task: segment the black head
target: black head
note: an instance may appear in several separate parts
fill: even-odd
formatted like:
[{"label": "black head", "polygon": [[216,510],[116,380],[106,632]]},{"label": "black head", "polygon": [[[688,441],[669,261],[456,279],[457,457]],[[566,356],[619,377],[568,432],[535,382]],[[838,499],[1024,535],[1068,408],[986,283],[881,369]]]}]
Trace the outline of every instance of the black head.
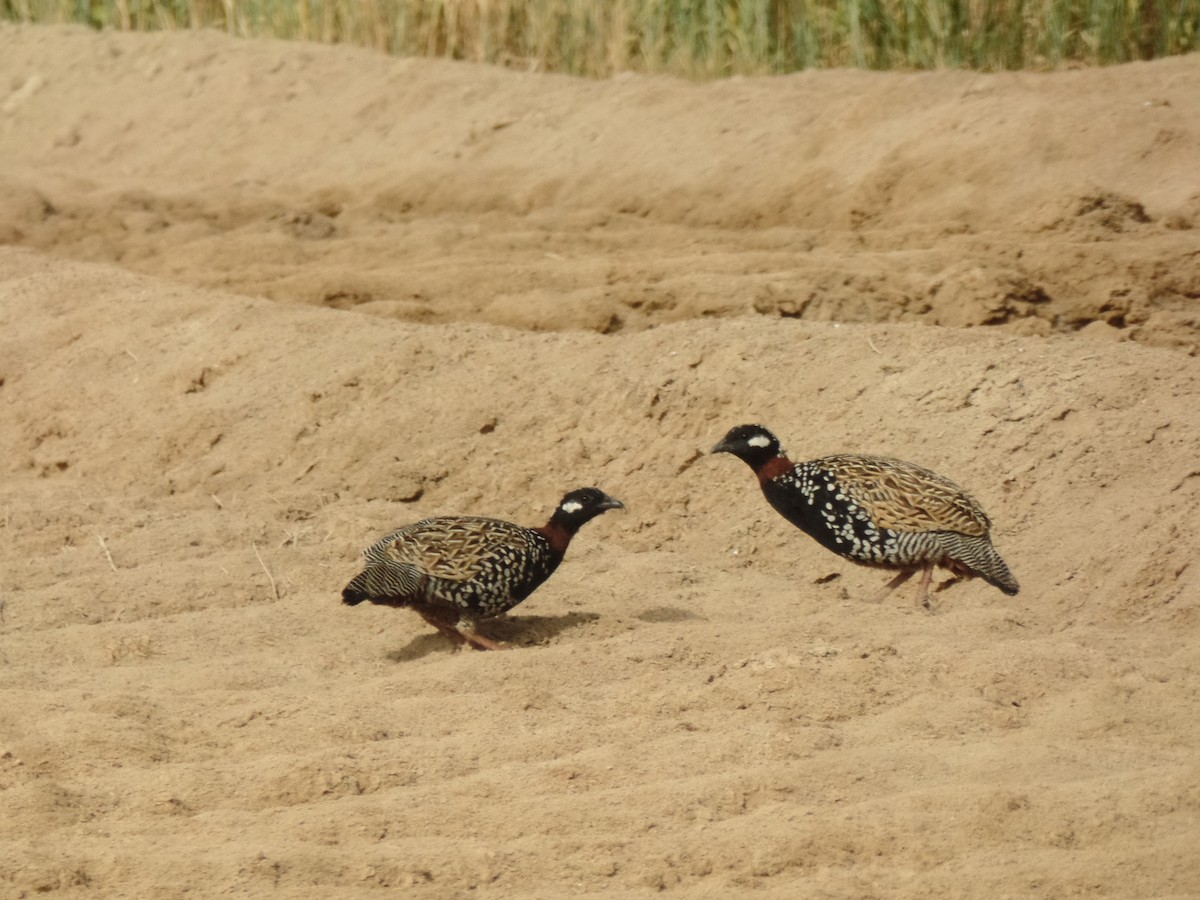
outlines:
[{"label": "black head", "polygon": [[779,440],[764,426],[751,424],[738,426],[730,430],[720,442],[712,448],[712,453],[729,453],[743,460],[756,470],[769,461],[783,455]]},{"label": "black head", "polygon": [[564,496],[557,507],[551,519],[551,523],[563,526],[573,532],[587,522],[609,509],[625,508],[620,501],[595,488],[590,487],[573,490]]}]

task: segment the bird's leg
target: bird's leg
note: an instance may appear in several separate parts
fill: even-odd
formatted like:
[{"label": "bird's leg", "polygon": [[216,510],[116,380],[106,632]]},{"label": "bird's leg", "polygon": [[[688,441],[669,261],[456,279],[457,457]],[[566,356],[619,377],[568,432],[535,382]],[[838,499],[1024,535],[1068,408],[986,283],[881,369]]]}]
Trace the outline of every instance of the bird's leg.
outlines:
[{"label": "bird's leg", "polygon": [[467,642],[476,649],[483,650],[504,650],[513,649],[510,645],[492,640],[476,631],[473,623],[466,620],[461,620],[455,628],[457,633]]},{"label": "bird's leg", "polygon": [[932,577],[934,569],[934,564],[927,564],[922,571],[922,576],[918,588],[917,597],[919,605],[927,609],[931,609],[929,594],[929,587]]},{"label": "bird's leg", "polygon": [[871,598],[870,602],[877,603],[881,603],[897,587],[905,582],[915,574],[915,570],[906,570],[899,573],[890,581],[875,595]]},{"label": "bird's leg", "polygon": [[467,638],[459,630],[445,622],[435,615],[425,610],[413,607],[423,620],[434,627],[450,641],[456,648],[467,642]]}]

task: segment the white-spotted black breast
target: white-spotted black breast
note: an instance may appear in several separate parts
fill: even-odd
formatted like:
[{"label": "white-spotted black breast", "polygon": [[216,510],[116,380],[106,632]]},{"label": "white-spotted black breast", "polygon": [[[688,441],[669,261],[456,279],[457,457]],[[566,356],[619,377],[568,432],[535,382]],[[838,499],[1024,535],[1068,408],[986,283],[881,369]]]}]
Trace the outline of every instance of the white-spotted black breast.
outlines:
[{"label": "white-spotted black breast", "polygon": [[498,519],[464,516],[444,516],[425,519],[392,532],[365,550],[364,570],[343,589],[343,602],[351,606],[363,602],[411,608],[456,644],[465,642],[479,649],[499,649],[505,646],[477,632],[477,621],[505,613],[531,595],[558,567],[574,534],[582,525],[609,509],[622,508],[621,502],[594,488],[582,488],[566,494],[545,526],[533,529]]},{"label": "white-spotted black breast", "polygon": [[778,439],[763,426],[746,425],[733,428],[712,452],[728,452],[744,460],[755,471],[766,499],[782,516],[838,555],[861,564],[899,570],[899,574],[886,586],[880,598],[921,570],[920,602],[927,603],[928,586],[935,566],[945,567],[959,577],[981,577],[1004,592],[1015,596],[1020,586],[990,542],[990,520],[975,499],[949,480],[919,465],[885,457],[843,454],[793,464],[781,449]]}]

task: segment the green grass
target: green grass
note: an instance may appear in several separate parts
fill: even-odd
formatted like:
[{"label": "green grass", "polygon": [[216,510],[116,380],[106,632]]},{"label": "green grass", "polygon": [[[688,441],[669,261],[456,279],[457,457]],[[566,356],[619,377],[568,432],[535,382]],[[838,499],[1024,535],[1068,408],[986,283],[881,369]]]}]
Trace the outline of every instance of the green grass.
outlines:
[{"label": "green grass", "polygon": [[597,76],[623,70],[670,73],[698,77],[787,72],[810,67],[851,66],[877,69],[962,67],[985,70],[1059,67],[1068,64],[1107,64],[1184,53],[1200,48],[1200,0],[0,0],[0,18],[25,22],[82,22],[94,27],[133,30],[216,27],[235,34],[361,45],[400,55],[430,55]]}]

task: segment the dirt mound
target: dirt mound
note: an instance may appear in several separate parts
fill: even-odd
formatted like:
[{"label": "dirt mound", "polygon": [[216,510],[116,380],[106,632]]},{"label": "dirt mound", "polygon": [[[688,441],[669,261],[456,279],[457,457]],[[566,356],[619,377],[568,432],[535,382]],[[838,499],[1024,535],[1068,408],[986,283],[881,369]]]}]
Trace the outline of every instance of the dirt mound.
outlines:
[{"label": "dirt mound", "polygon": [[432,61],[398,61],[351,49],[230,41],[217,35],[97,35],[83,30],[3,28],[0,36],[9,83],[0,148],[7,162],[0,184],[0,241],[248,295],[361,311],[420,323],[484,321],[525,329],[618,331],[701,317],[759,314],[843,321],[1003,326],[1017,333],[1053,333],[1103,321],[1129,339],[1195,352],[1200,274],[1194,236],[1200,213],[1193,163],[1200,153],[1200,64],[1193,58],[1050,75],[942,73],[895,75],[837,71],[701,84],[629,75],[598,83]]}]

